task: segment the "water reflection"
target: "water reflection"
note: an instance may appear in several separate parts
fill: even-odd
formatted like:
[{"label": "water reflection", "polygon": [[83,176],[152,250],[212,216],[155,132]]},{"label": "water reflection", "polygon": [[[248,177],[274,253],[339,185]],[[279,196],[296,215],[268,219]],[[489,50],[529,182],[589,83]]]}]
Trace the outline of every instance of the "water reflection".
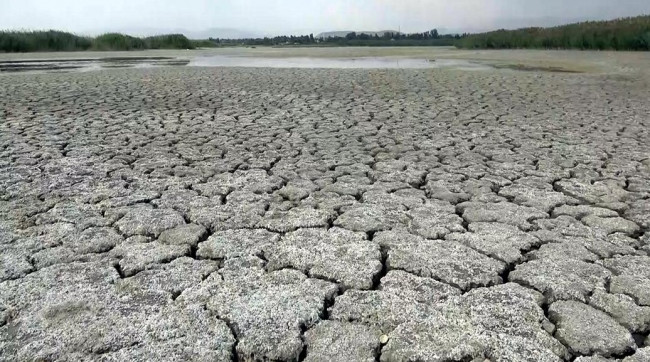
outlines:
[{"label": "water reflection", "polygon": [[111,57],[107,58],[91,58],[69,59],[43,60],[26,60],[0,61],[0,72],[58,72],[81,71],[87,71],[98,70],[104,68],[138,68],[160,66],[182,66],[187,65],[190,61],[186,59],[181,59],[170,57]]}]

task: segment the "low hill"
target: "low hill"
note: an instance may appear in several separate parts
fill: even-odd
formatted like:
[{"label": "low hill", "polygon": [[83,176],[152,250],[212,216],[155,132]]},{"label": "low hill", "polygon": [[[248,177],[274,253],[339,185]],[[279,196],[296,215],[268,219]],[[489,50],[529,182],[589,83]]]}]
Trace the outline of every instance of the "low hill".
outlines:
[{"label": "low hill", "polygon": [[502,49],[517,48],[562,49],[625,50],[650,50],[650,15],[604,21],[591,21],[546,28],[524,28],[516,30],[499,30],[485,33],[465,35],[455,46],[462,48]]},{"label": "low hill", "polygon": [[201,31],[177,31],[178,33],[182,33],[191,39],[206,39],[210,38],[229,39],[242,39],[257,38],[261,36],[260,34],[255,32],[230,28],[212,28]]}]

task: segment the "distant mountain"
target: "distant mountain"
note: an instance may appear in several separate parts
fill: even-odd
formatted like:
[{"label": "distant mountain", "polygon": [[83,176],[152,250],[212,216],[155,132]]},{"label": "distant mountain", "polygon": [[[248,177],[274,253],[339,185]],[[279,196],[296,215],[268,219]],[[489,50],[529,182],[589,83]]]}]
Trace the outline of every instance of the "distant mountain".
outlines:
[{"label": "distant mountain", "polygon": [[387,33],[400,33],[397,31],[393,30],[371,31],[354,31],[339,31],[323,32],[315,36],[315,38],[320,38],[320,39],[336,37],[344,37],[348,34],[352,32],[359,34],[366,34],[372,36],[376,35],[381,36]]},{"label": "distant mountain", "polygon": [[190,39],[206,39],[210,38],[231,39],[259,38],[264,36],[258,33],[244,30],[230,28],[211,28],[206,30],[200,31],[180,31]]},{"label": "distant mountain", "polygon": [[93,30],[81,32],[81,34],[86,35],[95,36],[111,32],[117,32],[138,37],[142,37],[166,34],[182,34],[191,39],[206,39],[210,38],[231,39],[258,38],[263,36],[262,34],[250,31],[231,28],[211,28],[204,30],[189,30],[181,28],[168,28],[132,27],[130,28],[108,29]]}]

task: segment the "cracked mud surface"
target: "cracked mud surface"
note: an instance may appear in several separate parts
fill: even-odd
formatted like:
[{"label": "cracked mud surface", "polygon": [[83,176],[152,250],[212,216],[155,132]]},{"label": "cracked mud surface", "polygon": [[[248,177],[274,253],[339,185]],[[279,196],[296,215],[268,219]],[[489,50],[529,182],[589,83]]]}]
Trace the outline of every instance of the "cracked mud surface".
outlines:
[{"label": "cracked mud surface", "polygon": [[0,360],[116,361],[131,360],[262,361],[648,361],[650,354],[650,127],[647,79],[600,74],[563,74],[503,71],[409,70],[338,70],[168,68],[118,70],[73,74],[19,74],[0,78]]}]

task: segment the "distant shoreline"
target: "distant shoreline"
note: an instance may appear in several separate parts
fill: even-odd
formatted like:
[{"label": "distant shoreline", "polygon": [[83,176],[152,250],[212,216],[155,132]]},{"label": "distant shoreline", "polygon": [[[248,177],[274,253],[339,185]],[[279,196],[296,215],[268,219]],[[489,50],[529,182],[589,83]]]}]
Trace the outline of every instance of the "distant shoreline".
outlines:
[{"label": "distant shoreline", "polygon": [[0,53],[62,52],[81,51],[121,51],[167,49],[190,49],[232,47],[269,47],[288,48],[369,47],[411,47],[452,46],[464,49],[500,49],[595,50],[638,51],[650,51],[650,15],[617,19],[607,21],[592,21],[547,28],[527,28],[515,30],[501,30],[476,34],[450,34],[440,35],[435,28],[428,32],[407,34],[386,32],[382,35],[350,32],[344,37],[317,38],[312,34],[300,36],[279,36],[271,38],[191,40],[181,34],[169,34],[140,38],[117,33],[102,34],[96,37],[86,37],[56,30],[23,32],[19,31],[0,31]]}]

